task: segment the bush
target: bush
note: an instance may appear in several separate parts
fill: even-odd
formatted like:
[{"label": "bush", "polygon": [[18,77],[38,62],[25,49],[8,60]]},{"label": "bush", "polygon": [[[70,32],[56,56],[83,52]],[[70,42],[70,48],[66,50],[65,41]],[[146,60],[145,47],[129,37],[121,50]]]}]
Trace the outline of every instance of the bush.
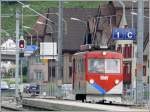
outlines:
[{"label": "bush", "polygon": [[15,80],[9,79],[3,79],[3,81],[6,81],[8,85],[13,84],[15,84]]},{"label": "bush", "polygon": [[23,81],[24,83],[28,82],[28,77],[23,75]]}]

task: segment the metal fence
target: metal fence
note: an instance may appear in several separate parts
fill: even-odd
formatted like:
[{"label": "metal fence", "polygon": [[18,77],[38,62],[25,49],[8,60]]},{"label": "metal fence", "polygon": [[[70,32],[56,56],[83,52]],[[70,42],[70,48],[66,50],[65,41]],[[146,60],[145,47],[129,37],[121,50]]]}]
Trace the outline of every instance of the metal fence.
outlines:
[{"label": "metal fence", "polygon": [[149,86],[147,85],[145,86],[144,86],[143,90],[143,94],[144,98],[142,99],[144,99],[144,103],[147,104],[148,104],[150,99],[149,100],[150,96],[149,97],[150,93]]},{"label": "metal fence", "polygon": [[55,96],[55,95],[57,92],[57,87],[55,83],[44,83],[46,84],[41,84],[40,87],[40,95],[49,96]]},{"label": "metal fence", "polygon": [[40,95],[44,96],[53,97],[60,97],[64,99],[73,99],[72,89],[70,88],[71,86],[70,87],[66,87],[66,85],[64,86],[65,85],[59,86],[58,87],[56,83],[44,83],[46,84],[41,84],[40,87]]},{"label": "metal fence", "polygon": [[[123,94],[122,98],[124,103],[132,104],[136,104],[136,88],[132,88],[134,89],[129,89],[126,91],[127,92]],[[144,85],[143,88],[143,90],[141,91],[143,95],[143,101],[141,101],[144,105],[148,105],[149,103],[150,94],[149,87],[148,85]]]},{"label": "metal fence", "polygon": [[5,90],[1,90],[1,96],[4,97],[15,97],[15,89],[9,89]]}]

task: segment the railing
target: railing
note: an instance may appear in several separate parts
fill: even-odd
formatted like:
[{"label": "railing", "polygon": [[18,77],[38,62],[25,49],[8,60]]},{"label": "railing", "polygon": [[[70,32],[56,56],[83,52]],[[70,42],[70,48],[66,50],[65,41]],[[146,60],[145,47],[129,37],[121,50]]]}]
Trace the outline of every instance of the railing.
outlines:
[{"label": "railing", "polygon": [[[136,88],[132,88],[134,89],[127,89],[126,93],[125,91],[122,97],[124,103],[136,104]],[[142,104],[147,105],[149,105],[149,96],[150,98],[149,94],[150,96],[149,86],[148,85],[144,85],[143,90],[141,91],[143,95],[143,96],[142,100],[143,98],[142,102],[141,100]]]},{"label": "railing", "polygon": [[1,90],[1,96],[4,97],[15,97],[15,89],[8,89],[4,90]]},{"label": "railing", "polygon": [[66,99],[73,99],[73,97],[72,88],[70,88],[71,87],[73,86],[71,86],[68,88],[67,86],[67,88],[64,86],[59,87],[55,84],[57,83],[44,83],[46,84],[41,84],[40,87],[40,95],[46,97],[52,97]]}]

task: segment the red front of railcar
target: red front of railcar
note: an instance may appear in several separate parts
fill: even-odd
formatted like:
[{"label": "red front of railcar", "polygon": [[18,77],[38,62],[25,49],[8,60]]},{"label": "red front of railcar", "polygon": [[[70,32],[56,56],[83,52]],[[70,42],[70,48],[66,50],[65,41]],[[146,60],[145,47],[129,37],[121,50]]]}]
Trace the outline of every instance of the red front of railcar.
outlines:
[{"label": "red front of railcar", "polygon": [[85,54],[86,58],[86,78],[87,84],[86,93],[89,94],[122,94],[123,81],[122,68],[122,55],[119,53],[107,51],[108,52],[104,51],[103,52],[99,51],[94,51],[92,52],[87,52],[89,53]]}]

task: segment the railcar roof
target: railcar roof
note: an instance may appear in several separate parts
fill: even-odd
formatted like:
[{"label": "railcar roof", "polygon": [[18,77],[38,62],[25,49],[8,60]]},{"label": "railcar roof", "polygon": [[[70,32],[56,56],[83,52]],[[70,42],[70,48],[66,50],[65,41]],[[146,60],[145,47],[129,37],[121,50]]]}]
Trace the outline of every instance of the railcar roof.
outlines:
[{"label": "railcar roof", "polygon": [[[119,52],[107,50],[95,50],[93,51],[88,51],[78,52],[73,55],[80,55],[85,54],[91,52],[89,53],[100,52],[112,52],[117,53]],[[119,53],[119,54],[120,54],[121,53]]]}]

